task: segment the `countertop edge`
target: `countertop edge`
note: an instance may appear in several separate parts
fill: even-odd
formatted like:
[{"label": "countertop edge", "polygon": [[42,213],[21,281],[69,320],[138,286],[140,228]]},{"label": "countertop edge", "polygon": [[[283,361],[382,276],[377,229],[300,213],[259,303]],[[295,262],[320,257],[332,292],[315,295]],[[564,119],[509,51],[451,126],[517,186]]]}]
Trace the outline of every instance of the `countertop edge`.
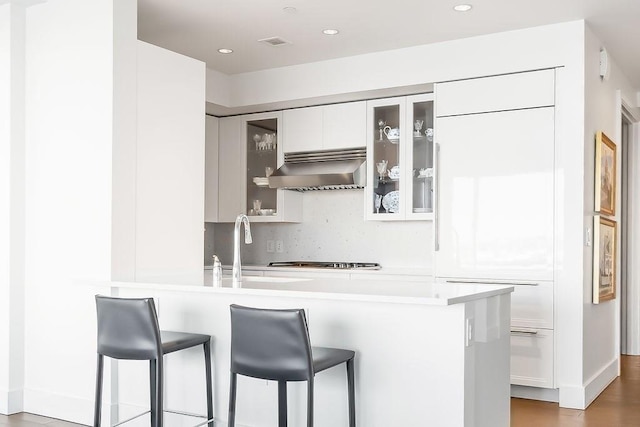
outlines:
[{"label": "countertop edge", "polygon": [[114,281],[108,282],[96,281],[91,284],[113,288],[143,289],[174,292],[199,293],[234,295],[246,295],[276,297],[290,297],[308,299],[318,299],[376,303],[410,304],[417,305],[444,306],[453,305],[513,292],[514,286],[498,285],[487,285],[492,289],[485,289],[476,293],[444,298],[433,298],[422,296],[408,296],[378,295],[354,293],[336,293],[320,291],[301,291],[274,289],[237,288],[157,283],[130,282]]}]

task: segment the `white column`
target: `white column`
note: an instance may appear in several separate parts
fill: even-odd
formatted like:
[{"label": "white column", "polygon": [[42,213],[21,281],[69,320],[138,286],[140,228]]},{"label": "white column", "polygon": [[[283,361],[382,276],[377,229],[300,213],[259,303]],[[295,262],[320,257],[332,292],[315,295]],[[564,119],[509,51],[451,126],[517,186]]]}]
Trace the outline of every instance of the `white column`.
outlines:
[{"label": "white column", "polygon": [[19,1],[0,1],[0,95],[0,117],[7,119],[0,120],[0,349],[0,414],[12,414],[23,410],[24,365],[25,297],[25,221],[24,217],[25,205],[25,51],[26,7],[33,2]]},{"label": "white column", "polygon": [[[135,186],[133,164],[126,159],[130,152],[135,152],[136,64],[136,3],[129,0],[55,0],[30,8],[27,14],[26,59],[26,232],[25,269],[26,275],[24,411],[86,424],[92,424],[96,357],[95,340],[96,334],[95,293],[109,293],[109,288],[89,285],[91,280],[110,280],[113,271],[121,278],[131,274],[132,239],[122,234],[130,230],[135,214],[130,188]],[[105,372],[105,403],[109,403],[109,372]],[[104,411],[104,423],[109,421],[109,411]]]}]

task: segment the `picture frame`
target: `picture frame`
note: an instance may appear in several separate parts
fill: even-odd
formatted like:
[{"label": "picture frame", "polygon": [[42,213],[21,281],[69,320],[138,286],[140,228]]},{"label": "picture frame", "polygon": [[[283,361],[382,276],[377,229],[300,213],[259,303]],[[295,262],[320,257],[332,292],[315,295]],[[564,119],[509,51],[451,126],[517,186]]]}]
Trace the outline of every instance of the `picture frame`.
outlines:
[{"label": "picture frame", "polygon": [[594,250],[593,263],[593,303],[598,304],[605,301],[611,300],[616,298],[616,277],[617,255],[616,251],[617,243],[617,223],[613,220],[597,215],[594,218],[594,233],[593,246]]},{"label": "picture frame", "polygon": [[595,163],[595,211],[607,215],[614,216],[615,214],[617,166],[616,145],[601,131],[597,131],[596,136]]}]

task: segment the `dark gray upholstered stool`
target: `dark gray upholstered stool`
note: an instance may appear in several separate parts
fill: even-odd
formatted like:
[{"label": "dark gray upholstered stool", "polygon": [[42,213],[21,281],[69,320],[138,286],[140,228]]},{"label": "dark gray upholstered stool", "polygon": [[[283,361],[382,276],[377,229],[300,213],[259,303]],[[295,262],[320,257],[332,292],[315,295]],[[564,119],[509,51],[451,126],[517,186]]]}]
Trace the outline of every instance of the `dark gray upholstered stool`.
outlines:
[{"label": "dark gray upholstered stool", "polygon": [[211,369],[210,336],[202,334],[160,331],[154,302],[152,298],[116,298],[96,295],[97,319],[97,364],[94,427],[100,427],[104,355],[116,359],[150,360],[150,414],[152,427],[163,427],[163,355],[203,344],[205,359],[207,404],[207,418],[211,427],[213,423],[213,414]]},{"label": "dark gray upholstered stool", "polygon": [[287,381],[308,381],[307,408],[307,427],[312,427],[314,410],[313,400],[314,392],[314,375],[319,372],[342,363],[346,363],[349,407],[349,427],[355,427],[354,351],[319,347],[311,347],[305,315],[303,309],[291,309],[279,310],[254,308],[231,305],[231,370],[228,427],[235,427],[235,415],[237,380],[237,374],[257,378],[278,381],[279,427],[287,427]]}]

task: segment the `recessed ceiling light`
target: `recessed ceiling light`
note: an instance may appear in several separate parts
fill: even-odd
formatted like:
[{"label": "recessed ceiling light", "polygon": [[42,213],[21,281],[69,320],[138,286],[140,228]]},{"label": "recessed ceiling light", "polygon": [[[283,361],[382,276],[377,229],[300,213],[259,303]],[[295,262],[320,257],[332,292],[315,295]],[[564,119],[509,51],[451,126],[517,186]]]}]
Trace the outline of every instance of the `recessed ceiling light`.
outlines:
[{"label": "recessed ceiling light", "polygon": [[468,4],[461,4],[454,6],[454,8],[453,9],[458,12],[466,12],[472,9],[472,5]]},{"label": "recessed ceiling light", "polygon": [[222,54],[229,54],[233,53],[233,50],[231,49],[225,48],[221,48],[217,50],[219,51],[218,52]]},{"label": "recessed ceiling light", "polygon": [[284,12],[289,14],[293,14],[297,13],[297,9],[294,7],[290,7],[284,7],[283,10]]},{"label": "recessed ceiling light", "polygon": [[335,35],[339,34],[339,30],[335,29],[326,29],[321,32],[326,35]]}]

